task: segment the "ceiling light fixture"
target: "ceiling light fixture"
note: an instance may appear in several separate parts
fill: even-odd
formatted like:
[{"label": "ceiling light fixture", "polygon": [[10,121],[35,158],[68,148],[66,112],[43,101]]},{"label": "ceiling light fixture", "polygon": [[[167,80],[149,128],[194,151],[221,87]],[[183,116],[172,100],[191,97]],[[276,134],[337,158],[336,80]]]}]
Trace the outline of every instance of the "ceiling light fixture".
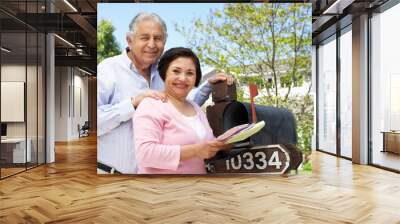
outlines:
[{"label": "ceiling light fixture", "polygon": [[74,45],[65,39],[60,36],[56,34],[54,34],[56,37],[65,43],[73,48],[75,48],[75,45]]},{"label": "ceiling light fixture", "polygon": [[78,10],[69,2],[67,1],[69,0],[64,0],[64,1],[73,11],[78,12]]},{"label": "ceiling light fixture", "polygon": [[79,55],[83,55],[84,54],[83,49],[79,48],[77,48],[76,51]]},{"label": "ceiling light fixture", "polygon": [[329,14],[334,14],[339,15],[337,14],[342,14],[344,9],[353,3],[356,0],[337,0],[325,10],[324,11],[322,14],[326,15]]},{"label": "ceiling light fixture", "polygon": [[78,67],[79,70],[84,73],[90,76],[93,75],[87,71],[84,70]]},{"label": "ceiling light fixture", "polygon": [[4,47],[1,47],[1,51],[3,51],[7,53],[10,53],[12,51]]}]

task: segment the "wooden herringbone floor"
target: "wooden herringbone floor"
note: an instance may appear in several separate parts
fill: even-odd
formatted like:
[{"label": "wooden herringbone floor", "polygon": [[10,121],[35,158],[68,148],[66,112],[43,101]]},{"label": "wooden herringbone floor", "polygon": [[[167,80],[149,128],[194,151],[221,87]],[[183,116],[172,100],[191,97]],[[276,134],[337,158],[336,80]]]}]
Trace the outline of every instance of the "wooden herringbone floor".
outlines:
[{"label": "wooden herringbone floor", "polygon": [[170,176],[159,177],[117,176],[96,176],[96,144],[94,136],[66,144],[57,144],[56,163],[40,167],[0,181],[0,223],[173,223],[349,223],[400,223],[400,175],[368,166],[352,165],[350,161],[340,159],[321,153],[313,153],[313,174],[302,174],[286,177],[255,175],[213,176],[188,176],[184,177]]}]

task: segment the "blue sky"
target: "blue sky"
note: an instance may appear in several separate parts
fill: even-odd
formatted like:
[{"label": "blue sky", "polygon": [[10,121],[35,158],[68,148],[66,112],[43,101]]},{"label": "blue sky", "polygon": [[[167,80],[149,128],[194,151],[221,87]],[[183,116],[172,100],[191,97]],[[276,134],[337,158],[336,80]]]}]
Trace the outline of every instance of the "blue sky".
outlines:
[{"label": "blue sky", "polygon": [[225,3],[98,3],[98,17],[97,15],[98,20],[104,19],[111,21],[116,29],[114,35],[121,48],[122,49],[126,47],[126,39],[125,41],[126,32],[130,30],[128,27],[131,20],[136,14],[143,11],[156,13],[165,20],[168,32],[168,37],[165,48],[166,49],[179,46],[186,46],[186,42],[184,37],[179,32],[175,31],[174,24],[176,23],[182,26],[187,27],[192,26],[192,20],[195,18],[199,18],[206,19],[206,16],[210,14],[210,10],[218,9],[222,10]]}]

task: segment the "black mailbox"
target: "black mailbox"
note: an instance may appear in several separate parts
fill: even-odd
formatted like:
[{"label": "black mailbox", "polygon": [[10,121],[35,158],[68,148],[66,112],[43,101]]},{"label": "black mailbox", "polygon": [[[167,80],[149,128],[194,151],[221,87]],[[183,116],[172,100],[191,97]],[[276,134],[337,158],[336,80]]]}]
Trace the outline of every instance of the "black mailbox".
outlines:
[{"label": "black mailbox", "polygon": [[[270,106],[255,105],[255,108],[258,120],[264,120],[266,125],[260,132],[248,139],[234,145],[233,149],[226,151],[219,151],[216,156],[206,161],[208,173],[275,173],[281,174],[292,170],[296,170],[302,161],[302,157],[301,152],[294,146],[297,142],[296,125],[293,114],[288,110],[284,108],[278,108]],[[229,129],[238,125],[248,123],[252,120],[251,115],[251,104],[247,103],[238,102],[236,98],[236,85],[227,86],[226,82],[221,82],[213,85],[213,89],[212,96],[214,105],[208,106],[206,110],[208,120],[215,136],[217,137]]]}]

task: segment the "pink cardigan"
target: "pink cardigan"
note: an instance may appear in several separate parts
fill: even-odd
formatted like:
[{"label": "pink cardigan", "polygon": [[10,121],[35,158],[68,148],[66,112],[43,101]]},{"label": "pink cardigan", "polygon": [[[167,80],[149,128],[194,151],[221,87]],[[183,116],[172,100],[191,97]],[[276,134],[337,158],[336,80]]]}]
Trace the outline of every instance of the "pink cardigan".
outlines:
[{"label": "pink cardigan", "polygon": [[[195,132],[189,124],[185,123],[181,113],[169,102],[164,102],[150,98],[145,98],[135,112],[133,123],[134,131],[135,153],[138,166],[138,174],[206,174],[204,160],[199,158],[194,158],[182,161],[180,161],[180,149],[182,145],[199,143],[200,141]],[[191,102],[202,122],[206,131],[206,135],[205,140],[211,140],[215,139],[204,112],[198,107],[195,103]]]}]

